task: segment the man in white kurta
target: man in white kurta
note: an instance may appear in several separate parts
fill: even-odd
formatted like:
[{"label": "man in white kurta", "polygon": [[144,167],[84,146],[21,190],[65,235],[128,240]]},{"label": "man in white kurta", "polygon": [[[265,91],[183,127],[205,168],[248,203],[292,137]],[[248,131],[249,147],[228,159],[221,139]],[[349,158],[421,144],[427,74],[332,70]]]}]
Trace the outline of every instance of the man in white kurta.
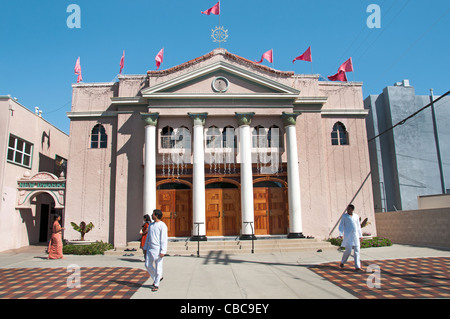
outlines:
[{"label": "man in white kurta", "polygon": [[146,241],[143,249],[147,251],[146,256],[145,265],[147,270],[154,282],[152,287],[152,291],[157,291],[159,287],[159,283],[162,278],[163,268],[163,258],[167,251],[168,231],[167,227],[165,223],[161,221],[162,216],[162,212],[158,209],[154,209],[152,216],[154,222],[149,225],[148,230]]},{"label": "man in white kurta", "polygon": [[362,238],[361,225],[360,227],[359,216],[354,212],[354,206],[350,204],[347,208],[347,213],[344,214],[339,225],[339,234],[343,239],[341,246],[346,248],[339,267],[343,268],[349,257],[353,248],[354,251],[354,256],[355,266],[356,270],[361,270],[360,257],[360,241]]}]

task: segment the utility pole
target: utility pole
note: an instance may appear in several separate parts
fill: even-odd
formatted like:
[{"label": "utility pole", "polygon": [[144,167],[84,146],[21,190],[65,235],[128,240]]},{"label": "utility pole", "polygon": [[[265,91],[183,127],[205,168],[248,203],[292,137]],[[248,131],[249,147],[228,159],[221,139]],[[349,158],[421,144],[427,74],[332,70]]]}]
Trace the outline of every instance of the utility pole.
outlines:
[{"label": "utility pole", "polygon": [[433,90],[431,87],[430,92],[431,111],[432,113],[433,126],[435,141],[437,154],[439,170],[440,172],[440,178],[441,182],[442,194],[445,194],[446,192],[442,163],[441,156],[437,126],[435,112],[434,103]]}]

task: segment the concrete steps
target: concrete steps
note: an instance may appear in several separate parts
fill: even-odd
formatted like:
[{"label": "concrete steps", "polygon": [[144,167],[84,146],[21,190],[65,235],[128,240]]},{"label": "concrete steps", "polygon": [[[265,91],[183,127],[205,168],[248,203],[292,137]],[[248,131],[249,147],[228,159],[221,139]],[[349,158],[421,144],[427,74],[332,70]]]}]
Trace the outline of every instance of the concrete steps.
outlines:
[{"label": "concrete steps", "polygon": [[[315,251],[320,250],[331,250],[337,248],[328,242],[317,239],[298,239],[276,238],[271,239],[266,238],[254,240],[254,253],[296,252]],[[220,252],[224,254],[238,254],[243,253],[250,254],[252,249],[252,240],[246,240],[243,241],[235,238],[208,238],[208,241],[200,241],[200,255],[207,255],[213,252]],[[197,256],[198,242],[189,240],[188,238],[178,238],[176,239],[170,239],[168,245],[167,254],[171,256]],[[105,252],[105,255],[117,255],[122,256],[132,254],[135,256],[143,256],[142,249],[139,248],[139,241],[128,242],[127,248],[120,249],[116,249]],[[134,251],[126,251],[127,250],[137,249]]]}]

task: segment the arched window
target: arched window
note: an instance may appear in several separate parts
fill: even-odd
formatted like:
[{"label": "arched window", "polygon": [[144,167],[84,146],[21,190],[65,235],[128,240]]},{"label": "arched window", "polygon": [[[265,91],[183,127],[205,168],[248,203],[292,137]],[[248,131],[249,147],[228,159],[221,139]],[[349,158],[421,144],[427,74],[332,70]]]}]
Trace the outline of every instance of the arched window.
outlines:
[{"label": "arched window", "polygon": [[279,147],[283,146],[281,144],[282,141],[281,136],[281,131],[278,126],[274,125],[270,127],[268,131],[267,138],[268,147]]},{"label": "arched window", "polygon": [[220,130],[216,126],[213,126],[209,127],[206,133],[206,148],[222,148],[222,139]]},{"label": "arched window", "polygon": [[191,139],[190,132],[188,128],[184,126],[181,126],[181,127],[174,130],[173,134],[173,138],[175,143],[174,148],[179,149],[190,149],[191,145]]},{"label": "arched window", "polygon": [[95,125],[91,132],[91,148],[107,148],[107,137],[105,129],[102,124],[99,124]]},{"label": "arched window", "polygon": [[166,126],[162,129],[161,134],[161,148],[168,149],[169,149],[173,148],[175,144],[175,140],[173,136],[174,134],[173,128],[169,126]]},{"label": "arched window", "polygon": [[349,144],[348,139],[348,131],[347,133],[345,126],[340,122],[336,122],[333,127],[333,131],[331,133],[331,139],[332,145],[347,145]]},{"label": "arched window", "polygon": [[223,147],[226,148],[236,148],[236,137],[234,127],[230,126],[225,126],[227,127],[224,127],[222,135],[223,143]]},{"label": "arched window", "polygon": [[259,125],[255,127],[254,128],[252,134],[252,147],[255,148],[262,148],[267,147],[267,137],[266,132],[264,127],[260,125]]}]

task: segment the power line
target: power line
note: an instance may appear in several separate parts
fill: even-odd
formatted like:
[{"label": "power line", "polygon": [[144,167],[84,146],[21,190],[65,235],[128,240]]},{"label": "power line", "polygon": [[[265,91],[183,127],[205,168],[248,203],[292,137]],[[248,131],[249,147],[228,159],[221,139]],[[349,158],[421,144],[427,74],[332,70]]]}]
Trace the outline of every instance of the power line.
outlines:
[{"label": "power line", "polygon": [[440,100],[444,97],[450,94],[450,91],[448,91],[443,95],[441,96],[437,99],[431,102],[417,111],[412,114],[386,130],[372,138],[368,140],[369,143],[373,140],[388,132],[392,130],[396,127],[400,125],[402,125],[408,120],[412,118],[427,108],[434,104]]},{"label": "power line", "polygon": [[386,27],[385,26],[381,32],[380,32],[376,38],[371,44],[367,46],[365,51],[358,57],[358,60],[362,60],[361,59],[366,53],[370,48],[381,36],[389,27],[392,23],[392,22],[396,20],[396,18],[406,7],[409,3],[409,0],[407,0],[404,5],[391,20]]}]

